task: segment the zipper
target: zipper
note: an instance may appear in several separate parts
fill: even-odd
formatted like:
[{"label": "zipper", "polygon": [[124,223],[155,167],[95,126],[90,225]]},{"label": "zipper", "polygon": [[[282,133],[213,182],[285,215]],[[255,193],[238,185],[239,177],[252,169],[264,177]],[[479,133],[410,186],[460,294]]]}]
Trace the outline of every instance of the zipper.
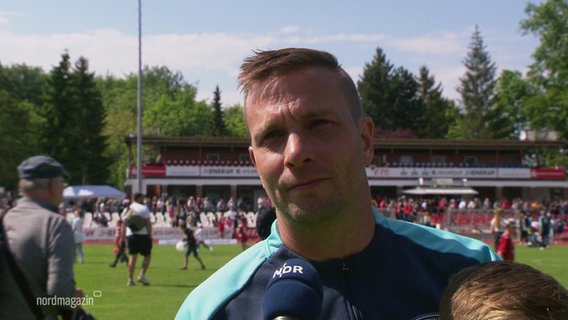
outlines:
[{"label": "zipper", "polygon": [[352,286],[351,281],[350,268],[346,261],[342,261],[341,268],[341,272],[343,280],[343,284],[345,291],[345,302],[349,315],[349,319],[356,320],[363,320],[363,318],[356,306],[353,303],[354,296],[352,293]]}]

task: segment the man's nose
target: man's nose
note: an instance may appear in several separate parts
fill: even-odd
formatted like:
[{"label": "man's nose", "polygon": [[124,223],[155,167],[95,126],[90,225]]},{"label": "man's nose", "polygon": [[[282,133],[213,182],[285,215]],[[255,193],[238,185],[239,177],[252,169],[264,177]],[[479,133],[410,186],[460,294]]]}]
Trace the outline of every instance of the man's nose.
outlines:
[{"label": "man's nose", "polygon": [[315,160],[315,152],[314,147],[310,141],[308,137],[306,137],[300,133],[291,132],[288,137],[285,150],[285,162],[286,166],[300,167]]}]

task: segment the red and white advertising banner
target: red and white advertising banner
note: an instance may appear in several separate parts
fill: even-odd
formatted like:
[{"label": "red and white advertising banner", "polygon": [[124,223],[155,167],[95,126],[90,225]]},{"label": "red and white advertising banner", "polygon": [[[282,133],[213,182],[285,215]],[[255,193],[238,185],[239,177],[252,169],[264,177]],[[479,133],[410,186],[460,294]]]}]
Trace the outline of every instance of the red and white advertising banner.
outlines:
[{"label": "red and white advertising banner", "polygon": [[201,172],[200,176],[205,177],[259,177],[255,167],[244,166],[240,167],[222,166],[201,166]]},{"label": "red and white advertising banner", "polygon": [[166,166],[166,172],[167,176],[199,176],[200,174],[200,167],[198,166],[190,166],[180,165],[178,166]]},{"label": "red and white advertising banner", "polygon": [[541,168],[540,169],[520,168],[406,168],[374,167],[376,168],[367,167],[366,171],[368,178],[456,178],[479,179],[521,179],[544,180],[561,180],[566,179],[566,173],[564,169]]},{"label": "red and white advertising banner", "polygon": [[497,178],[497,168],[401,168],[381,167],[369,168],[366,168],[367,177],[371,178],[429,178],[465,178],[490,179]]},{"label": "red and white advertising banner", "polygon": [[[162,165],[157,165],[155,166],[143,166],[142,171],[142,175],[146,177],[162,177],[166,176],[166,167]],[[132,166],[130,171],[130,175],[135,177],[137,174],[137,168],[136,166]]]},{"label": "red and white advertising banner", "polygon": [[[420,168],[366,167],[367,176],[371,179],[384,178],[411,178],[415,179],[422,178],[453,178],[482,179],[522,179],[545,180],[561,180],[566,179],[566,173],[564,169],[542,168],[535,169],[523,168]],[[196,177],[222,177],[226,178],[255,177],[259,177],[255,167],[247,166],[181,166],[144,166],[142,172],[143,176],[148,177],[187,177],[191,176]],[[136,177],[136,166],[131,166],[131,176]]]},{"label": "red and white advertising banner", "polygon": [[536,168],[538,169],[531,169],[531,177],[532,179],[541,180],[562,180],[566,178],[566,173],[565,169],[540,168]]},{"label": "red and white advertising banner", "polygon": [[[184,235],[179,227],[154,227],[152,230],[152,238],[164,243],[173,243],[184,238]],[[86,236],[85,241],[90,242],[98,242],[102,241],[107,242],[111,242],[115,240],[115,230],[111,227],[96,227],[94,228],[84,228],[85,236]],[[204,227],[203,229],[205,241],[208,243],[219,243],[220,238],[217,227]],[[248,238],[253,241],[258,241],[258,234],[255,227],[246,227],[246,233]],[[225,229],[223,239],[232,239],[232,228]]]},{"label": "red and white advertising banner", "polygon": [[531,170],[528,168],[499,168],[498,171],[498,178],[505,179],[531,179]]}]

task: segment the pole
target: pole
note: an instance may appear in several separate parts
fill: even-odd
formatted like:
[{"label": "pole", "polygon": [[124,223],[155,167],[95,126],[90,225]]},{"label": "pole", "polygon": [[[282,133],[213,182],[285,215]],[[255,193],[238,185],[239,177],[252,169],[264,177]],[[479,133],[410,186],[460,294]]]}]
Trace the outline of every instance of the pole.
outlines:
[{"label": "pole", "polygon": [[141,43],[142,34],[141,1],[142,0],[138,0],[138,68],[137,99],[137,188],[136,192],[144,193],[142,186],[142,137],[143,133],[142,126],[142,115],[143,117],[142,108],[142,41]]}]

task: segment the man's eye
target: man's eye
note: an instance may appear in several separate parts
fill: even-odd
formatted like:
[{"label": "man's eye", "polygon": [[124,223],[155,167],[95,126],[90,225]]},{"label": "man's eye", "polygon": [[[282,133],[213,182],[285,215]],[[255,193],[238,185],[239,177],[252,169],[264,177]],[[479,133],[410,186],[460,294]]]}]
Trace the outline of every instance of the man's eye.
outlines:
[{"label": "man's eye", "polygon": [[272,130],[274,131],[270,131],[263,136],[262,138],[262,142],[267,143],[265,142],[269,142],[275,139],[277,139],[283,136],[284,134],[284,132],[279,130]]},{"label": "man's eye", "polygon": [[313,128],[322,127],[320,126],[326,125],[330,123],[330,121],[322,119],[317,119],[319,120],[314,120],[310,122],[310,127]]}]

